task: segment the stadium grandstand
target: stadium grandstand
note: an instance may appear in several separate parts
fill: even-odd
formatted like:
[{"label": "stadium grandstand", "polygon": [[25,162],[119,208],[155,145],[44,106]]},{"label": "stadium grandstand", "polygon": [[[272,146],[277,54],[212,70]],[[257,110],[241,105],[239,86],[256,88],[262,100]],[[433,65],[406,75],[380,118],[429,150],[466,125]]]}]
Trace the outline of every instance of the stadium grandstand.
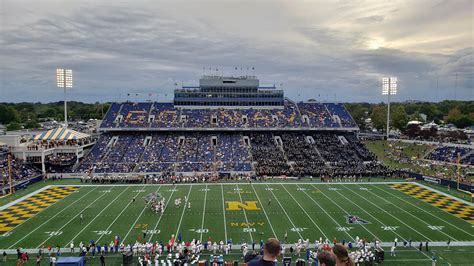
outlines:
[{"label": "stadium grandstand", "polygon": [[184,86],[180,89],[176,89],[173,103],[155,102],[135,102],[113,103],[107,112],[100,126],[101,136],[90,152],[73,171],[77,173],[86,173],[90,175],[125,174],[164,174],[230,176],[238,175],[253,176],[342,176],[373,176],[390,173],[385,167],[377,162],[376,157],[359,142],[357,134],[358,127],[342,103],[302,102],[297,103],[285,97],[283,91],[272,87],[260,87],[258,79],[254,76],[227,77],[219,76],[203,76],[199,82],[199,86]]}]

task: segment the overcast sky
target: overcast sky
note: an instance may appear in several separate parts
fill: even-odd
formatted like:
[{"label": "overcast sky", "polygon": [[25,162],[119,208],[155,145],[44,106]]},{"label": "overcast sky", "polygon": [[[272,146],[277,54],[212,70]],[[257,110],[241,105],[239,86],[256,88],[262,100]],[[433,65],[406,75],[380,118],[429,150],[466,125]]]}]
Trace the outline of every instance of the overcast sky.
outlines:
[{"label": "overcast sky", "polygon": [[354,1],[278,2],[244,1],[134,1],[0,0],[0,102],[37,101],[49,102],[63,99],[62,91],[55,88],[55,69],[60,66],[73,69],[75,77],[74,87],[69,93],[69,98],[86,102],[126,100],[128,92],[134,95],[130,100],[171,100],[174,84],[197,85],[204,68],[220,74],[246,74],[248,67],[253,67],[262,85],[282,84],[286,95],[296,100],[317,99],[356,102],[362,101],[379,102],[385,99],[381,94],[381,77],[388,75],[398,76],[399,93],[394,100],[420,100],[437,101],[447,99],[474,100],[474,17],[474,0],[454,0],[404,1],[390,0]]}]

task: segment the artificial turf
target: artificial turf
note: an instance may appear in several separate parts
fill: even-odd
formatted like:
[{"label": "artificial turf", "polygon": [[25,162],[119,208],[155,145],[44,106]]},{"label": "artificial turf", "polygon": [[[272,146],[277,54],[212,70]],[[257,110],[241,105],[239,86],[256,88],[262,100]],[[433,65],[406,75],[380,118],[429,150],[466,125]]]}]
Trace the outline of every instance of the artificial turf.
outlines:
[{"label": "artificial turf", "polygon": [[[376,238],[387,243],[411,239],[414,247],[403,249],[394,258],[386,257],[385,265],[428,265],[433,251],[439,256],[438,262],[454,265],[471,264],[474,258],[472,245],[467,247],[433,247],[431,252],[420,252],[415,249],[420,241],[441,242],[474,241],[474,232],[472,224],[443,210],[393,188],[386,183],[317,183],[288,181],[279,183],[223,183],[170,185],[99,185],[81,186],[74,192],[35,215],[0,237],[0,249],[14,249],[18,247],[36,249],[41,246],[57,246],[66,247],[72,240],[77,247],[80,242],[87,243],[91,240],[101,243],[110,243],[117,234],[125,244],[144,239],[143,230],[147,231],[146,240],[167,242],[172,234],[181,234],[185,240],[197,239],[205,241],[210,237],[215,241],[232,239],[235,244],[245,241],[249,244],[275,236],[284,242],[285,231],[288,236],[287,243],[293,243],[300,239],[309,239],[312,243],[318,238],[349,242],[358,237],[372,241]],[[163,216],[154,214],[141,198],[151,192],[159,192],[168,204]],[[185,196],[189,198],[191,209],[183,203],[175,207],[173,199],[180,198],[184,201]],[[350,215],[359,217],[366,224],[347,224]],[[43,183],[43,185],[61,186],[69,181]],[[80,211],[85,215],[82,225],[79,218]],[[109,257],[109,261],[119,261],[120,257]],[[81,183],[71,181],[76,186]]]}]

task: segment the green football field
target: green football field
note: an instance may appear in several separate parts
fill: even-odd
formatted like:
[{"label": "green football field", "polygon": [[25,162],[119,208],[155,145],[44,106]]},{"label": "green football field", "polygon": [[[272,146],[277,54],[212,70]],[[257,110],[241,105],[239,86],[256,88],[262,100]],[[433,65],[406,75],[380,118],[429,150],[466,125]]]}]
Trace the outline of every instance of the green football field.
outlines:
[{"label": "green football field", "polygon": [[[411,265],[429,265],[432,252],[438,252],[440,264],[469,265],[474,259],[474,229],[471,221],[462,219],[440,208],[394,188],[392,183],[310,183],[289,181],[284,183],[224,183],[169,185],[73,185],[73,192],[18,224],[0,237],[0,250],[22,248],[35,249],[47,245],[66,247],[71,241],[76,245],[94,240],[99,243],[110,243],[116,235],[125,243],[131,243],[145,236],[145,240],[167,242],[171,236],[181,234],[184,240],[196,239],[206,241],[210,236],[213,241],[230,240],[237,244],[243,241],[250,243],[275,237],[283,241],[286,231],[288,237],[286,243],[294,243],[299,239],[309,239],[312,243],[319,238],[351,242],[357,237],[370,240],[378,239],[385,243],[387,251],[396,237],[401,247],[404,239],[413,241],[413,248],[402,248],[395,258],[389,257],[386,251],[386,264],[400,265],[405,262]],[[156,214],[144,203],[143,196],[156,191],[164,197],[167,204],[163,215]],[[430,241],[432,248],[431,252],[420,252],[416,250],[420,242]],[[449,239],[453,245],[462,243],[463,247],[444,247]],[[173,203],[178,197],[183,202],[179,207]],[[60,184],[46,183],[52,187],[65,187]],[[189,198],[190,208],[184,203],[185,197]],[[82,211],[84,218],[82,224],[79,216]],[[11,202],[9,206],[15,206],[20,202]],[[30,194],[21,201],[34,196]]]}]

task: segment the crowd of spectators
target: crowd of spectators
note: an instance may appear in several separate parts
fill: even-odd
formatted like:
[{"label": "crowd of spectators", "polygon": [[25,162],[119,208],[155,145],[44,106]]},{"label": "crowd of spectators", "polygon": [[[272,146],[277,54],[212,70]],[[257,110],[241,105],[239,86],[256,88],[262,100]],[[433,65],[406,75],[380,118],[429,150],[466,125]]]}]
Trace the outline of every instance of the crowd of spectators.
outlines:
[{"label": "crowd of spectators", "polygon": [[[431,151],[425,158],[429,160],[442,161],[452,163],[457,163],[459,155],[460,160],[462,157],[461,163],[465,163],[474,165],[472,160],[473,156],[474,150],[469,148],[454,146],[440,146]],[[465,155],[467,157],[465,161],[464,159]]]},{"label": "crowd of spectators", "polygon": [[[397,169],[406,172],[415,172],[434,177],[450,180],[457,180],[458,177],[457,172],[458,170],[456,165],[449,164],[443,161],[423,160],[426,151],[432,149],[436,150],[436,146],[417,143],[412,143],[396,142],[392,141],[387,143],[382,143],[383,155],[387,159],[398,164]],[[460,181],[467,183],[472,182],[465,178],[470,168],[465,166],[460,168]],[[471,157],[467,156],[463,158],[467,160]],[[417,149],[420,147],[424,147],[424,149]]]},{"label": "crowd of spectators", "polygon": [[332,134],[334,133],[319,133],[311,135],[315,141],[316,146],[322,157],[326,161],[329,166],[327,169],[326,174],[330,177],[366,176],[390,175],[391,171],[377,161],[376,157],[350,133]]},{"label": "crowd of spectators", "polygon": [[349,112],[344,108],[343,104],[339,103],[326,103],[323,105],[325,105],[332,116],[337,116],[340,120],[342,127],[357,127],[356,123],[355,122]]},{"label": "crowd of spectators", "polygon": [[45,165],[48,173],[49,172],[70,172],[72,169],[77,160],[77,156],[74,154],[68,153],[64,153],[66,154],[52,154],[45,156]]},{"label": "crowd of spectators", "polygon": [[242,135],[237,133],[228,134],[184,133],[176,134],[168,133],[104,133],[90,152],[74,172],[114,173],[129,172],[151,173],[156,172],[243,172],[251,171],[250,149],[244,144]]},{"label": "crowd of spectators", "polygon": [[195,172],[214,173],[254,173],[258,176],[289,176],[302,177],[311,176],[316,177],[321,176],[334,177],[387,175],[391,172],[378,162],[376,157],[361,143],[353,133],[295,133],[284,132],[266,133],[262,132],[242,133],[208,133],[204,132],[168,133],[120,133],[104,133],[87,157],[82,162],[76,171],[80,172],[109,173],[160,173],[164,172],[189,173]]},{"label": "crowd of spectators", "polygon": [[45,141],[40,141],[36,140],[34,141],[30,141],[26,147],[27,150],[40,150],[56,148],[62,146],[69,146],[86,145],[92,142],[93,140],[89,138],[85,138],[85,139],[78,140],[70,139],[72,140],[60,141],[51,140]]},{"label": "crowd of spectators", "polygon": [[[121,235],[115,235],[111,238],[101,241],[92,239],[85,242],[70,242],[66,246],[50,245],[38,247],[36,259],[38,266],[44,256],[49,259],[52,266],[60,256],[74,256],[74,252],[88,261],[97,257],[103,266],[107,260],[120,254],[125,258],[129,256],[136,260],[138,265],[194,265],[198,264],[231,265],[231,258],[233,258],[232,264],[237,265],[243,260],[243,265],[255,266],[260,265],[277,265],[281,260],[281,264],[310,265],[323,265],[330,266],[343,265],[347,266],[364,265],[377,265],[383,262],[385,258],[385,252],[380,241],[374,238],[374,243],[361,238],[354,242],[342,240],[339,244],[335,239],[331,241],[321,237],[313,241],[300,239],[293,243],[286,243],[275,238],[270,238],[265,241],[261,240],[247,243],[244,238],[239,241],[214,239],[209,235],[207,239],[199,240],[184,240],[180,232],[177,236],[173,234],[155,241],[146,241],[147,232],[143,231],[143,239],[141,236],[134,241],[128,242],[123,241]],[[19,264],[28,263],[29,253],[21,247],[17,247],[16,251]],[[396,240],[390,250],[390,255],[395,257],[398,240]],[[4,263],[8,254],[3,253]],[[409,247],[404,243],[404,249]],[[437,261],[434,256],[431,261]],[[242,256],[235,256],[236,252]]]},{"label": "crowd of spectators", "polygon": [[[17,183],[31,178],[37,176],[41,174],[39,170],[30,163],[24,161],[11,155],[10,156],[10,171],[13,183]],[[8,158],[9,154],[7,150],[2,149],[0,152],[0,187],[5,187],[9,186],[10,182],[9,169],[9,162]]]},{"label": "crowd of spectators", "polygon": [[227,109],[222,108],[214,109],[183,109],[174,107],[172,103],[134,103],[130,102],[120,103],[113,103],[106,114],[100,127],[104,128],[210,128],[241,128],[245,127],[252,128],[298,128],[303,127],[319,128],[323,127],[336,128],[356,127],[356,124],[349,113],[342,104],[310,102],[312,103],[300,103],[296,104],[286,99],[283,108],[255,109],[251,108],[245,109]]},{"label": "crowd of spectators", "polygon": [[[338,127],[337,123],[333,121],[333,119],[329,111],[324,104],[316,103],[298,103],[298,107],[300,111],[302,116],[307,117],[308,121],[305,121],[303,125],[309,127],[313,127],[317,128],[324,127]],[[346,113],[348,111],[344,109]]]},{"label": "crowd of spectators", "polygon": [[251,151],[253,158],[253,160],[257,163],[256,168],[256,174],[260,176],[273,176],[290,175],[290,168],[284,153],[281,147],[277,146],[273,134],[269,133],[254,133],[250,135],[251,147]]},{"label": "crowd of spectators", "polygon": [[295,176],[319,176],[325,173],[324,169],[326,168],[324,160],[321,157],[315,147],[314,143],[310,143],[303,134],[295,133],[286,133],[281,135],[282,140],[284,149],[286,153],[288,161],[293,163],[290,175]]},{"label": "crowd of spectators", "polygon": [[244,142],[244,140],[241,135],[237,134],[228,134],[222,133],[217,140],[216,160],[218,161],[218,171],[222,173],[234,171],[251,171],[251,158],[250,151],[248,147]]}]

